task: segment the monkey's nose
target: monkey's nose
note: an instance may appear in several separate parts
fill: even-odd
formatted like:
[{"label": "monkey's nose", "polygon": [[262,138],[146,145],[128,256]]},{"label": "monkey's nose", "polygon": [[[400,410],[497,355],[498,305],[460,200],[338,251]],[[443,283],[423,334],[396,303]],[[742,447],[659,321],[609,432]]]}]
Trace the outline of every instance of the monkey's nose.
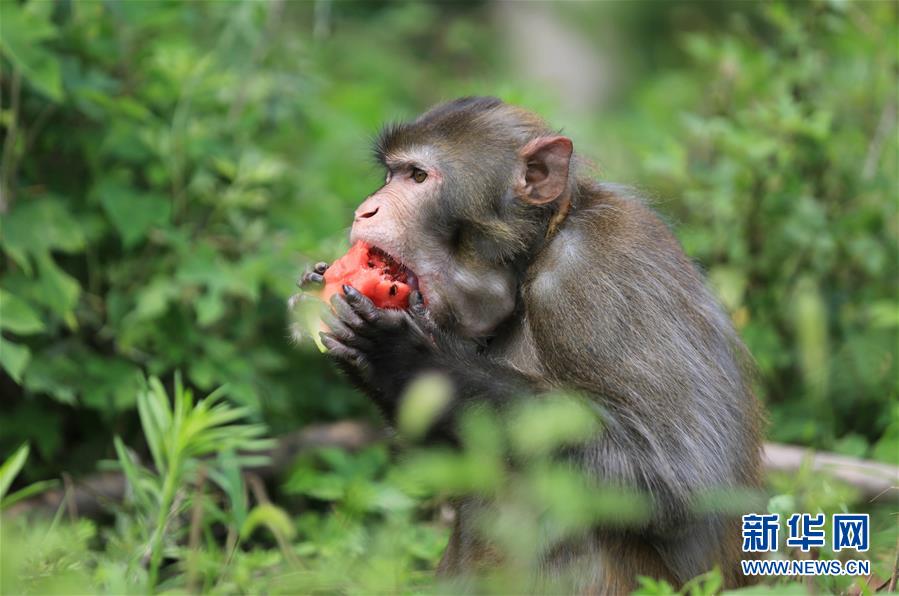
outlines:
[{"label": "monkey's nose", "polygon": [[367,211],[356,216],[355,220],[358,220],[370,218],[377,214],[379,207],[375,207],[374,209]]}]

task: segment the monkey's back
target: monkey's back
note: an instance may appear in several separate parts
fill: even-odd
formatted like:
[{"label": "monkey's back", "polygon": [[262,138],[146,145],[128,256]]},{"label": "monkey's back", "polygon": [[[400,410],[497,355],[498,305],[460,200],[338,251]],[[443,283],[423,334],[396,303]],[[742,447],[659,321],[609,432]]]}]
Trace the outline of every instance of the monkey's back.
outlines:
[{"label": "monkey's back", "polygon": [[[739,571],[739,526],[735,517],[694,515],[693,505],[704,491],[758,487],[760,458],[760,411],[750,386],[751,367],[747,353],[727,317],[665,223],[639,199],[616,187],[581,183],[575,205],[563,225],[537,257],[522,288],[527,329],[516,332],[530,342],[531,361],[554,386],[582,391],[594,396],[604,415],[604,433],[580,454],[582,465],[600,480],[635,487],[653,495],[657,512],[645,528],[636,530],[631,550],[616,548],[619,553],[656,553],[629,561],[628,556],[599,556],[597,560],[615,560],[621,573],[641,572],[658,577],[654,571],[661,563],[678,584],[706,570],[714,563],[721,565],[728,585],[740,585],[745,579]],[[596,580],[608,589],[622,577],[600,569]],[[601,531],[595,546],[604,553]]]}]

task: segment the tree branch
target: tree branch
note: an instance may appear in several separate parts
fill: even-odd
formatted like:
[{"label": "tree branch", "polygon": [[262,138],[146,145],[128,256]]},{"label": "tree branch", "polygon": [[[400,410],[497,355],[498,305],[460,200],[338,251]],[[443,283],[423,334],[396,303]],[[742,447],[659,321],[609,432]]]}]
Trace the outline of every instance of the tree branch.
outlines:
[{"label": "tree branch", "polygon": [[[350,450],[357,450],[384,438],[385,434],[362,422],[349,420],[328,424],[311,425],[279,438],[276,446],[267,453],[269,464],[245,469],[244,473],[252,473],[263,479],[270,479],[287,469],[299,453],[311,449],[327,446]],[[124,498],[126,490],[126,479],[120,472],[100,472],[75,481],[68,490],[64,488],[50,490],[12,505],[4,514],[13,516],[32,511],[43,511],[52,514],[64,503],[86,517],[93,517],[120,503]]]},{"label": "tree branch", "polygon": [[766,471],[796,472],[805,465],[810,465],[813,471],[824,473],[834,478],[859,489],[862,498],[869,501],[880,500],[899,500],[899,467],[893,465],[825,452],[816,452],[810,448],[766,442],[764,463]]},{"label": "tree branch", "polygon": [[[806,466],[817,472],[825,473],[858,489],[864,500],[899,501],[899,467],[887,464],[824,452],[815,452],[808,448],[767,442],[765,446],[764,463],[766,471],[794,472]],[[267,465],[244,470],[263,479],[271,479],[287,469],[299,453],[314,448],[328,446],[351,450],[357,450],[385,438],[386,434],[360,421],[342,421],[337,423],[312,425],[281,437],[276,446],[268,453],[269,461]],[[120,473],[106,472],[89,476],[76,482],[69,490],[54,489],[16,504],[7,511],[6,515],[18,515],[33,511],[55,512],[68,497],[70,507],[89,517],[97,516],[109,506],[119,504],[125,496],[126,480]]]}]

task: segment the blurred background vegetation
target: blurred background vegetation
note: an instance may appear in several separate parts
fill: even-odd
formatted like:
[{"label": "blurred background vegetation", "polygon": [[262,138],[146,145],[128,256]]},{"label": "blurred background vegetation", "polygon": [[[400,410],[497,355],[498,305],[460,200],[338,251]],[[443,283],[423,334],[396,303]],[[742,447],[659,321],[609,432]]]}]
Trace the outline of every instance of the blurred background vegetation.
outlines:
[{"label": "blurred background vegetation", "polygon": [[[607,2],[599,3],[397,2],[183,2],[4,0],[0,5],[2,164],[0,168],[0,393],[0,459],[27,441],[32,451],[14,486],[97,469],[99,461],[117,456],[114,435],[147,457],[137,404],[151,374],[173,392],[175,371],[200,396],[221,386],[243,416],[277,435],[313,422],[373,416],[370,406],[347,386],[312,345],[295,346],[288,340],[285,303],[306,263],[333,258],[344,250],[352,209],[383,179],[367,147],[382,122],[413,116],[435,102],[467,94],[495,95],[537,111],[573,138],[577,151],[593,160],[599,178],[637,186],[672,224],[688,253],[703,269],[759,364],[758,394],[768,407],[770,438],[895,463],[899,460],[899,340],[897,170],[897,4],[893,2]],[[432,567],[446,537],[441,525],[420,523],[429,498],[381,486],[394,461],[382,445],[355,458],[333,451],[299,463],[283,489],[334,508],[304,513],[276,533],[329,560],[365,552],[382,534],[365,534],[367,515],[377,512],[381,530],[401,528],[415,570]],[[240,589],[256,569],[298,555],[264,549],[248,552],[223,589]],[[331,566],[302,586],[352,581]],[[65,541],[92,543],[97,530],[74,525]],[[220,563],[211,556],[191,567],[193,578]],[[378,498],[353,501],[357,484]],[[372,573],[343,588],[373,585]],[[227,457],[219,476],[236,469]],[[842,496],[826,507],[846,507]],[[278,503],[293,512],[295,499]]]}]

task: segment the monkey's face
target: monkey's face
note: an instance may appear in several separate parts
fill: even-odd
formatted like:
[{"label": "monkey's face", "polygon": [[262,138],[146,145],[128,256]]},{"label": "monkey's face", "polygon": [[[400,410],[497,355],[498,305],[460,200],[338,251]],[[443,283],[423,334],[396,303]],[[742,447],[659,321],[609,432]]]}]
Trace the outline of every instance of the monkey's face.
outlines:
[{"label": "monkey's face", "polygon": [[468,337],[489,337],[515,310],[520,276],[545,232],[560,197],[569,198],[569,164],[572,148],[570,139],[549,134],[544,125],[532,115],[492,99],[468,99],[436,107],[413,122],[387,127],[379,137],[375,153],[386,170],[385,184],[356,209],[350,242],[363,241],[376,247],[412,272],[434,321],[443,328]]},{"label": "monkey's face", "polygon": [[485,238],[481,238],[476,224],[471,221],[472,193],[481,195],[486,191],[470,183],[453,182],[459,165],[441,157],[441,152],[436,147],[422,147],[390,155],[385,160],[387,170],[385,184],[356,209],[350,242],[363,241],[380,249],[411,271],[412,285],[417,285],[433,318],[437,324],[469,337],[487,337],[515,309],[516,277],[506,264],[492,261]]}]

